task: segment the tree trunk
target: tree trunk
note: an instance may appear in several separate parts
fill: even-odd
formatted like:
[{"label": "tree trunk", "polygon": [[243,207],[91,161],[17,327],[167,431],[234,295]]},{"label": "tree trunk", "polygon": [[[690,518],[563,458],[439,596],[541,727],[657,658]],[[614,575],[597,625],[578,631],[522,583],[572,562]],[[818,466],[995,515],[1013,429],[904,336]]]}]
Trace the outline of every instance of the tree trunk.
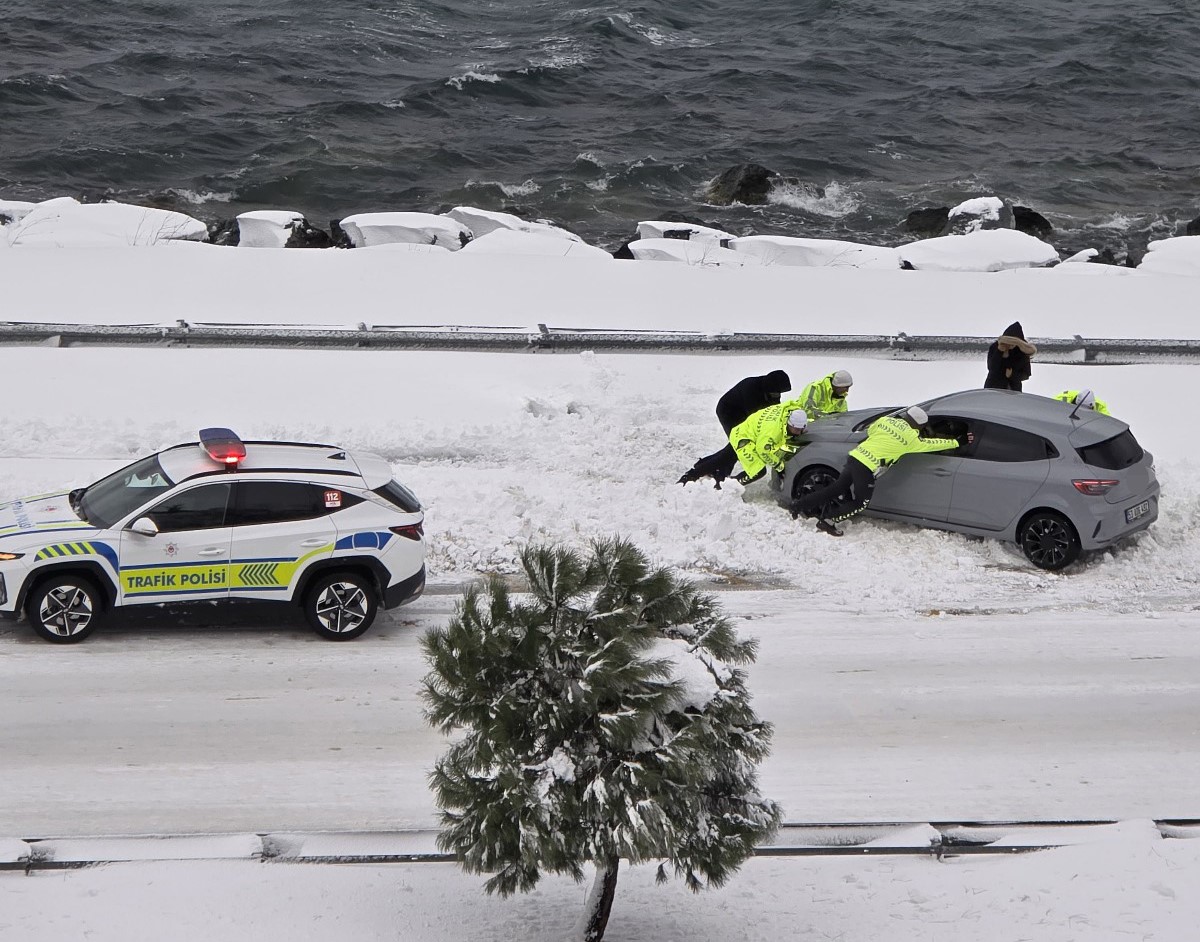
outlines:
[{"label": "tree trunk", "polygon": [[584,942],[601,942],[605,933],[615,896],[619,863],[619,858],[615,857],[604,863],[597,863],[595,880],[586,897],[585,909],[576,927],[576,938]]}]

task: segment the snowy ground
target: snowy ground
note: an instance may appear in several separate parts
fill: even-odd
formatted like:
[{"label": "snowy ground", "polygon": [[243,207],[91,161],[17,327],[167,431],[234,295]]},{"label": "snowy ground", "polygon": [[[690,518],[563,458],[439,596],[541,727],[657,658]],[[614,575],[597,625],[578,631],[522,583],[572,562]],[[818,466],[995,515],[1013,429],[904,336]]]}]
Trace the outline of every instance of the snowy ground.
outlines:
[{"label": "snowy ground", "polygon": [[[762,789],[784,804],[788,820],[1123,819],[1084,846],[1002,859],[757,859],[725,890],[692,898],[679,886],[654,888],[650,871],[625,873],[608,939],[1187,939],[1200,915],[1190,887],[1200,875],[1200,840],[1163,840],[1140,819],[1199,818],[1200,604],[1195,566],[1200,531],[1193,456],[1177,418],[1193,396],[1195,366],[1085,367],[1036,365],[1029,391],[1093,387],[1157,457],[1163,516],[1136,544],[1090,559],[1059,576],[1036,571],[1012,547],[882,522],[856,521],[841,541],[792,522],[764,492],[677,486],[672,482],[700,455],[720,445],[720,430],[711,412],[717,396],[741,376],[784,367],[796,384],[847,367],[854,375],[853,405],[911,402],[982,383],[982,360],[927,363],[794,357],[424,354],[335,351],[0,348],[0,376],[10,396],[0,447],[0,500],[84,483],[136,455],[192,438],[201,425],[230,425],[246,436],[333,441],[385,455],[427,506],[432,592],[386,619],[360,643],[321,644],[300,627],[245,626],[224,630],[156,625],[151,614],[70,649],[50,648],[21,625],[0,624],[0,838],[427,825],[433,812],[424,779],[439,737],[422,726],[415,687],[422,672],[416,641],[453,603],[453,589],[483,570],[512,571],[515,545],[628,534],[654,558],[707,580],[763,647],[750,684],[759,712],[778,726]],[[0,939],[559,939],[574,920],[583,891],[550,880],[536,895],[505,902],[482,898],[477,881],[441,864],[344,867],[246,862],[127,863],[80,871],[0,875]],[[949,310],[1006,295],[975,332],[990,337],[1057,284],[1141,284],[1158,336],[1187,337],[1193,280],[944,275],[923,281],[925,322],[914,293],[902,328],[914,333],[946,331]],[[9,298],[40,299],[46,320],[169,321],[92,270],[73,268],[52,276],[41,260],[57,253],[11,251],[0,258]],[[756,290],[748,321],[773,329],[832,329],[824,312],[845,301],[828,272],[774,272]],[[1144,336],[1130,318],[1126,289],[1086,295],[1091,330],[1084,330],[1077,311],[1024,315],[1029,336]],[[707,276],[743,274],[662,266],[668,289],[649,302],[640,323],[666,327],[671,293],[685,292],[695,321],[739,318],[703,305]],[[506,267],[445,294],[436,322],[492,323],[483,301]],[[566,285],[549,278],[558,295],[527,289],[530,306],[574,310]],[[378,300],[337,322],[398,323]],[[212,295],[221,280],[211,273],[164,308]],[[258,287],[252,312],[264,324],[286,319]],[[50,318],[66,297],[87,293],[88,309]],[[120,258],[125,284],[138,284],[134,251]]]}]

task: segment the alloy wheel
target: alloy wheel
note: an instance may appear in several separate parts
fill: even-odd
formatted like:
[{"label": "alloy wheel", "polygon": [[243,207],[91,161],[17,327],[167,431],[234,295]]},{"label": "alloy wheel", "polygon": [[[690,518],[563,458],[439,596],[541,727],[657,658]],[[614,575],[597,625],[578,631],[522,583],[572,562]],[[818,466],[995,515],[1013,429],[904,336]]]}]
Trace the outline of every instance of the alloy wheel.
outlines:
[{"label": "alloy wheel", "polygon": [[1066,523],[1057,517],[1046,516],[1036,518],[1026,527],[1022,541],[1022,547],[1030,561],[1041,568],[1052,569],[1062,568],[1070,559],[1074,536]]},{"label": "alloy wheel", "polygon": [[369,602],[365,591],[356,583],[345,581],[330,583],[317,597],[315,605],[315,617],[324,629],[332,633],[339,634],[353,631],[362,625],[369,615]]},{"label": "alloy wheel", "polygon": [[61,637],[71,637],[80,633],[90,624],[94,616],[92,599],[86,591],[74,585],[63,585],[53,589],[46,594],[38,609],[38,616],[43,626],[50,632]]}]

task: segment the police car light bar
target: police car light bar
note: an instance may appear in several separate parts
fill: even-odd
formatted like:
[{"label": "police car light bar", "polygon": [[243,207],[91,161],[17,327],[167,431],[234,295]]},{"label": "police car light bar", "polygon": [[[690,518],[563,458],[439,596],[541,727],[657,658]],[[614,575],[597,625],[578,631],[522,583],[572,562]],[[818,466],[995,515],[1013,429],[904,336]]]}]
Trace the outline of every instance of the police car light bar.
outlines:
[{"label": "police car light bar", "polygon": [[246,457],[246,447],[234,431],[226,428],[208,428],[200,430],[199,434],[201,446],[212,459],[220,463],[233,466]]}]

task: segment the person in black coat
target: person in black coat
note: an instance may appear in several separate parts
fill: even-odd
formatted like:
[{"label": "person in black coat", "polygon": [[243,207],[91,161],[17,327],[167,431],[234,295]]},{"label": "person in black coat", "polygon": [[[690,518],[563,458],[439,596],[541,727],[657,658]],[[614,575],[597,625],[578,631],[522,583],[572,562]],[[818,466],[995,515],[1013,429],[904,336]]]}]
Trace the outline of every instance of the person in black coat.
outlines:
[{"label": "person in black coat", "polygon": [[1029,379],[1031,374],[1031,358],[1036,352],[1036,347],[1026,340],[1020,322],[1014,322],[989,347],[987,357],[987,375],[983,388],[994,389],[1007,389],[1021,391],[1023,381]]},{"label": "person in black coat", "polygon": [[783,393],[792,389],[789,375],[784,370],[775,370],[765,375],[748,377],[740,381],[719,398],[716,408],[716,415],[726,436],[726,445],[719,451],[699,459],[689,471],[682,475],[677,483],[685,485],[706,476],[713,478],[718,489],[722,480],[730,475],[738,459],[733,447],[728,441],[729,432],[757,411],[780,402]]}]

